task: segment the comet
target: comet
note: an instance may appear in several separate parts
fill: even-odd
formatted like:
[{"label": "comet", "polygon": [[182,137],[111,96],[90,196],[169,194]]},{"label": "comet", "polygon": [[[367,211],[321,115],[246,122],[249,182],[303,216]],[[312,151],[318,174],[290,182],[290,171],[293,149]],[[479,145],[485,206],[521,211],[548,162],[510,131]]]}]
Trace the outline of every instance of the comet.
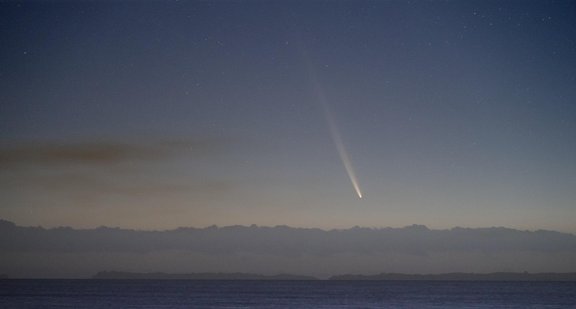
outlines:
[{"label": "comet", "polygon": [[354,169],[347,150],[342,138],[335,119],[328,103],[325,93],[316,80],[314,83],[314,91],[320,104],[329,128],[330,134],[346,172],[359,199],[362,199],[363,195]]},{"label": "comet", "polygon": [[342,163],[355,191],[356,195],[361,199],[364,198],[348,152],[337,125],[337,123],[329,104],[324,89],[319,82],[313,65],[308,54],[304,44],[301,40],[298,40],[299,49],[305,61],[306,66],[308,70],[308,74],[314,93],[324,115],[329,129],[332,140],[336,148]]}]

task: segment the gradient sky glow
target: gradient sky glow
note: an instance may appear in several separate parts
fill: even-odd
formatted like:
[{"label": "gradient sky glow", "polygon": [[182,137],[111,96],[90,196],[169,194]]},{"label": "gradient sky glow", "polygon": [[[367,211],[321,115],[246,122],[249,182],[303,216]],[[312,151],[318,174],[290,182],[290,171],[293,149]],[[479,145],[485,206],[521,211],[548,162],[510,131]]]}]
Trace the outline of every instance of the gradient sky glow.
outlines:
[{"label": "gradient sky glow", "polygon": [[[434,228],[503,226],[524,229],[549,229],[576,233],[576,1],[326,1],[168,2],[37,1],[39,2],[0,2],[0,217],[24,225],[94,227],[102,225],[150,229],[233,224],[285,225],[326,228],[402,226],[420,223]],[[317,94],[321,88],[364,195],[359,200],[343,165]]]}]

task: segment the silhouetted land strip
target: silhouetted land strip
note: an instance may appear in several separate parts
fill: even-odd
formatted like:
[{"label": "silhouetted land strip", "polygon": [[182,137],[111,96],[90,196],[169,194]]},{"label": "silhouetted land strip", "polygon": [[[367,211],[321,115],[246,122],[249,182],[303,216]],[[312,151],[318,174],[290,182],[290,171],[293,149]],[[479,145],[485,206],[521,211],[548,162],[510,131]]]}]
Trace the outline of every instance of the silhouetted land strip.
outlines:
[{"label": "silhouetted land strip", "polygon": [[329,280],[344,280],[389,281],[576,281],[576,273],[527,273],[505,272],[497,272],[493,273],[454,273],[432,274],[412,274],[390,273],[385,273],[373,275],[340,275],[331,277]]},{"label": "silhouetted land strip", "polygon": [[[576,281],[576,273],[528,273],[506,272],[496,272],[494,273],[452,273],[430,274],[416,274],[386,273],[371,275],[355,275],[351,274],[332,276],[327,280],[344,281]],[[158,272],[144,273],[113,271],[103,271],[93,275],[93,279],[162,280],[320,280],[314,276],[293,275],[289,274],[267,275],[248,273],[193,273],[175,274]]]},{"label": "silhouetted land strip", "polygon": [[157,280],[161,279],[170,280],[318,280],[317,278],[310,276],[305,276],[285,274],[271,275],[264,275],[248,273],[198,273],[176,274],[163,273],[159,272],[149,273],[120,272],[116,271],[102,271],[91,277],[94,279],[153,279]]}]

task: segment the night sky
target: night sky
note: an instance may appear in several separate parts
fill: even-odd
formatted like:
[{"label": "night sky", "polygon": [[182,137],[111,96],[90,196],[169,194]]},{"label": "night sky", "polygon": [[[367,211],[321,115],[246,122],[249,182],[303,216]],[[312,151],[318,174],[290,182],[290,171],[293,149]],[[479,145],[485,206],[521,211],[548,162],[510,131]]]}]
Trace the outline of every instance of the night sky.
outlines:
[{"label": "night sky", "polygon": [[[576,233],[576,1],[261,1],[168,2],[39,1],[0,3],[0,217],[24,225],[95,227],[102,225],[144,229],[164,229],[186,226],[249,224],[329,228],[402,226],[421,223],[433,228],[502,226],[524,229],[549,229]],[[364,195],[359,198],[352,181]]]}]

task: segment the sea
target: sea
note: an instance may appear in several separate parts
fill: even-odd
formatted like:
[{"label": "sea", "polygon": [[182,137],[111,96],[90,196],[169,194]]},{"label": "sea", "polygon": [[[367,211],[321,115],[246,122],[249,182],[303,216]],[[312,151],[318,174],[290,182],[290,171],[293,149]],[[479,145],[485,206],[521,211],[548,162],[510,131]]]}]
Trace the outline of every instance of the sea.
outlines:
[{"label": "sea", "polygon": [[576,282],[494,282],[472,281],[237,281],[153,280],[53,280],[9,279],[0,281],[0,308],[576,308]]}]

